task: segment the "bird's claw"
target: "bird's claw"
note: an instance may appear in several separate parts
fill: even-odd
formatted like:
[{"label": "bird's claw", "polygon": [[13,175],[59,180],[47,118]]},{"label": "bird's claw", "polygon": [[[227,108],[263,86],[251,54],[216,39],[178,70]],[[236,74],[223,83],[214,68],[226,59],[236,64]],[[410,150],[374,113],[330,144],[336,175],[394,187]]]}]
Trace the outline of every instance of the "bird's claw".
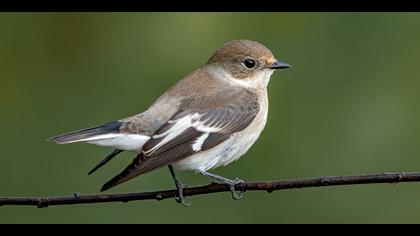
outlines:
[{"label": "bird's claw", "polygon": [[177,203],[181,203],[183,206],[188,207],[192,205],[191,202],[186,201],[186,199],[183,195],[182,197],[177,196],[176,198],[175,196],[175,199]]},{"label": "bird's claw", "polygon": [[183,194],[183,190],[189,186],[185,185],[184,185],[178,182],[177,185],[178,192],[178,196],[175,197],[175,199],[177,203],[181,203],[183,206],[187,207],[191,206],[191,202],[186,201],[186,199]]},{"label": "bird's claw", "polygon": [[233,199],[236,200],[238,200],[242,198],[243,196],[243,191],[237,191],[235,190],[235,186],[239,184],[244,183],[244,181],[238,178],[236,178],[233,180],[207,172],[203,171],[200,171],[199,173],[205,176],[210,177],[219,181],[229,186],[230,191]]},{"label": "bird's claw", "polygon": [[236,191],[235,189],[235,185],[239,184],[244,183],[244,181],[238,178],[236,178],[236,179],[232,181],[233,182],[228,185],[230,185],[230,189],[231,195],[234,200],[240,200],[243,196],[243,192],[241,191]]}]

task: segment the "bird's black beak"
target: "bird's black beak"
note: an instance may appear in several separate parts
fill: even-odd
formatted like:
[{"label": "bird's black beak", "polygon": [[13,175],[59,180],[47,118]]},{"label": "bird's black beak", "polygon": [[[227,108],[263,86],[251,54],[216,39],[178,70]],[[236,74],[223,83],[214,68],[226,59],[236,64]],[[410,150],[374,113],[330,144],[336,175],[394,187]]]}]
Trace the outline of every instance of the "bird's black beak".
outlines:
[{"label": "bird's black beak", "polygon": [[269,68],[274,69],[286,69],[291,67],[290,65],[281,61],[277,61],[270,66],[269,67]]}]

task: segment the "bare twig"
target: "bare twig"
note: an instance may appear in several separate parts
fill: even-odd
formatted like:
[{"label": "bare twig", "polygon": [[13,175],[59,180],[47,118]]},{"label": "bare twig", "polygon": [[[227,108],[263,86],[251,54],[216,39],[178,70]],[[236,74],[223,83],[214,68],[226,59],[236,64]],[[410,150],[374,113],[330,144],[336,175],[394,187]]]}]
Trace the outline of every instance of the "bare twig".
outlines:
[{"label": "bare twig", "polygon": [[[312,187],[317,187],[343,185],[382,183],[417,182],[420,182],[420,173],[387,173],[352,176],[332,176],[295,180],[267,181],[241,183],[235,186],[235,189],[242,191],[259,190],[266,191],[270,193],[277,190]],[[156,200],[162,200],[175,197],[178,190],[164,190],[165,191],[117,194],[85,195],[75,194],[74,196],[56,197],[0,197],[0,206],[7,205],[29,205],[36,206],[40,208],[57,205],[67,205],[93,203],[118,202],[124,202],[155,199]],[[211,184],[203,186],[184,189],[184,196],[190,196],[230,191],[229,186],[224,184],[211,183]]]}]

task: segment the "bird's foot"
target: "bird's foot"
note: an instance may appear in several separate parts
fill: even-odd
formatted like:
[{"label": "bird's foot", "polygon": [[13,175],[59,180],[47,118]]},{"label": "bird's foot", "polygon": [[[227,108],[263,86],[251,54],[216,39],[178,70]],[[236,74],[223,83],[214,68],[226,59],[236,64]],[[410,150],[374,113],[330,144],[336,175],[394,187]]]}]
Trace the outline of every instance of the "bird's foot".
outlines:
[{"label": "bird's foot", "polygon": [[238,184],[244,183],[244,181],[238,178],[236,178],[233,180],[223,177],[218,175],[203,171],[200,171],[199,173],[205,176],[207,176],[213,178],[222,182],[228,185],[229,185],[230,190],[232,197],[234,200],[238,200],[242,198],[243,196],[243,191],[236,191],[235,186]]},{"label": "bird's foot", "polygon": [[236,191],[235,186],[235,185],[240,184],[245,182],[237,177],[236,179],[232,181],[226,182],[229,186],[232,198],[235,200],[240,200],[243,196],[243,191]]},{"label": "bird's foot", "polygon": [[181,183],[177,178],[173,167],[171,166],[173,165],[168,165],[170,172],[175,184],[178,191],[178,196],[175,197],[175,200],[179,203],[186,207],[191,206],[191,203],[187,201],[186,200],[183,194],[183,190],[188,187],[188,186]]},{"label": "bird's foot", "polygon": [[175,197],[175,201],[176,199],[177,203],[181,203],[183,206],[187,207],[191,206],[191,203],[187,201],[183,194],[183,190],[189,186],[183,184],[179,182],[177,182],[176,185],[178,192],[178,196]]}]

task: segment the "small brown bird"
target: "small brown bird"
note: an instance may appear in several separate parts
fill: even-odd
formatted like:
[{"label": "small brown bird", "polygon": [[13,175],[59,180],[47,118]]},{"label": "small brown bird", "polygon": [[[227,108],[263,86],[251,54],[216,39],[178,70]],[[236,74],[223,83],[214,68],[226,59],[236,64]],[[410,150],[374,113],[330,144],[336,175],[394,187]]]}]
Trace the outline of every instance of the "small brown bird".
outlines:
[{"label": "small brown bird", "polygon": [[100,191],[104,191],[133,178],[162,167],[168,166],[179,193],[177,201],[187,205],[183,196],[184,185],[176,178],[173,166],[179,169],[190,170],[218,180],[231,186],[232,197],[239,198],[239,194],[235,191],[234,186],[242,181],[238,178],[232,180],[207,172],[217,167],[224,166],[236,160],[244,154],[258,138],[266,123],[268,109],[267,86],[274,69],[290,68],[288,64],[276,60],[271,51],[261,44],[250,40],[235,40],[227,43],[213,54],[206,64],[181,80],[169,89],[161,96],[144,112],[133,116],[96,127],[65,134],[49,139],[60,144],[83,142],[114,148],[114,151],[95,167],[89,175],[123,151],[135,151],[138,155],[127,168],[104,185]]}]

